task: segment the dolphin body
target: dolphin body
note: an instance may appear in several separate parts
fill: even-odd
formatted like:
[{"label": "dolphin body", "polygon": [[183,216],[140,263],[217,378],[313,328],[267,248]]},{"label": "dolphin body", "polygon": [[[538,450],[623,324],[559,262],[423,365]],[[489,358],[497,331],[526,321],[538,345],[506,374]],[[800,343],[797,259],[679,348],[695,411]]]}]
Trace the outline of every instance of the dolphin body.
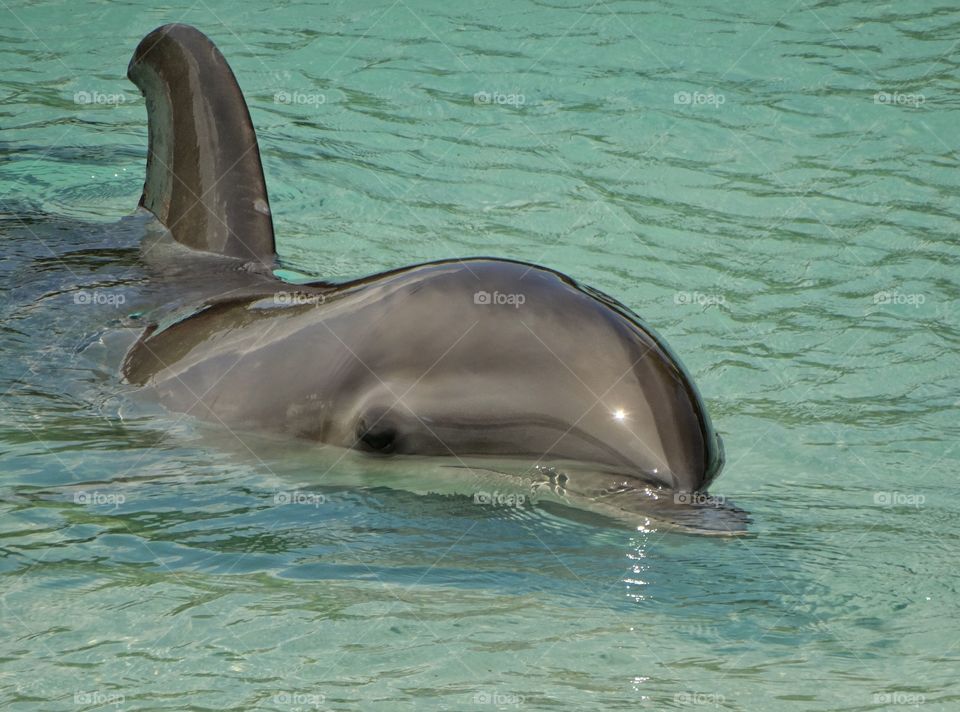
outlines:
[{"label": "dolphin body", "polygon": [[[127,72],[145,96],[149,126],[149,151],[141,206],[154,215],[179,246],[169,249],[184,281],[205,284],[208,298],[170,313],[149,326],[127,354],[122,367],[126,380],[152,393],[166,408],[241,429],[288,435],[380,455],[446,456],[459,468],[469,462],[524,461],[560,480],[580,504],[606,514],[650,513],[692,531],[743,533],[745,519],[741,510],[698,501],[723,466],[723,448],[693,381],[666,343],[621,303],[552,269],[493,257],[449,260],[406,267],[344,283],[289,284],[273,277],[276,258],[272,221],[255,132],[241,91],[224,57],[207,37],[193,27],[173,23],[154,30],[139,43]],[[711,524],[699,526],[696,514],[708,510]]]}]

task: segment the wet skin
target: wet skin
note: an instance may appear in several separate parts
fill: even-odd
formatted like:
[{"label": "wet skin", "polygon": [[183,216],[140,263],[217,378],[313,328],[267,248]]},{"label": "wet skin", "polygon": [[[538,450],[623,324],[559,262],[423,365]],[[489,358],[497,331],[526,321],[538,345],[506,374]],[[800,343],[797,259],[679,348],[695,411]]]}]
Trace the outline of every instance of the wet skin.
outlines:
[{"label": "wet skin", "polygon": [[702,490],[723,466],[718,440],[691,379],[662,342],[618,303],[553,271],[517,262],[481,259],[419,265],[334,287],[279,285],[271,293],[214,303],[165,329],[148,331],[129,354],[123,370],[130,381],[150,387],[167,407],[243,428],[270,430],[381,454],[520,457],[548,464],[555,460],[587,463],[680,490]]}]

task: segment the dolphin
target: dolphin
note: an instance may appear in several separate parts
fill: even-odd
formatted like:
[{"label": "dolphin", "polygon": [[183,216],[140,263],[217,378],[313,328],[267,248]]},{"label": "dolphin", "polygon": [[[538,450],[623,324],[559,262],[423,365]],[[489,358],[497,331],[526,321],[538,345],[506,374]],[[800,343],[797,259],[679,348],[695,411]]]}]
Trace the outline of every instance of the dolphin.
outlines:
[{"label": "dolphin", "polygon": [[[153,318],[123,359],[123,377],[171,410],[251,432],[273,433],[361,451],[377,458],[424,456],[447,458],[457,466],[500,461],[527,462],[603,512],[642,511],[658,501],[666,519],[686,519],[724,466],[723,445],[692,378],[665,341],[622,303],[555,270],[528,263],[489,257],[444,260],[404,267],[350,281],[291,284],[273,276],[278,265],[270,206],[255,132],[242,92],[225,58],[208,37],[189,25],[169,24],[152,31],[138,44],[127,75],[146,97],[149,145],[141,207],[156,217],[181,280],[206,286],[206,297]],[[710,533],[742,533],[745,518],[721,517]]]}]

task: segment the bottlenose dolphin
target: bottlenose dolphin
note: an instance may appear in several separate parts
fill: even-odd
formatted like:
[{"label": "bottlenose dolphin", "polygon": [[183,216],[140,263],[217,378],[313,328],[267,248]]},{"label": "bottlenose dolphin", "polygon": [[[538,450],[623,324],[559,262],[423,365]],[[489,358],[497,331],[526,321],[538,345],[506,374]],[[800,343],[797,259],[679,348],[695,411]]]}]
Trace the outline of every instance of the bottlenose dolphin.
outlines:
[{"label": "bottlenose dolphin", "polygon": [[[150,393],[171,410],[253,431],[282,433],[384,456],[446,456],[461,464],[487,458],[526,461],[553,472],[591,471],[578,480],[562,473],[565,489],[616,511],[655,501],[669,509],[694,507],[723,467],[723,447],[692,379],[664,340],[621,303],[556,271],[541,266],[496,258],[454,259],[410,266],[343,283],[288,284],[272,276],[277,264],[272,220],[256,135],[241,90],[223,55],[205,35],[188,25],[172,24],[155,29],[139,43],[127,72],[146,98],[149,132],[146,178],[140,205],[155,216],[175,242],[192,249],[174,257],[190,280],[208,283],[209,297],[178,309],[149,325],[127,354],[122,367],[126,380]],[[712,533],[742,531],[743,517],[732,517]]]}]

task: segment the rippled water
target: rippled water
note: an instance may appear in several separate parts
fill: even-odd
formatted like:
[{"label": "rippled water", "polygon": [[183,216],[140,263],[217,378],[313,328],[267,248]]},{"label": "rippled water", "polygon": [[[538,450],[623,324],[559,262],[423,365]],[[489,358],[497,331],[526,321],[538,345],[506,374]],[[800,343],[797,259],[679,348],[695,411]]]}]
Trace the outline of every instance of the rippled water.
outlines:
[{"label": "rippled water", "polygon": [[[958,610],[957,358],[958,10],[939,3],[505,2],[226,3],[201,1],[147,7],[89,2],[0,3],[0,215],[3,358],[0,362],[0,595],[0,701],[5,709],[593,709],[864,710],[921,703],[926,710],[958,708]],[[145,301],[136,222],[119,222],[139,198],[146,147],[145,105],[123,75],[132,50],[147,30],[175,19],[195,24],[217,41],[238,75],[259,134],[282,258],[294,270],[338,279],[425,260],[483,254],[540,262],[617,296],[659,329],[692,371],[726,443],[729,464],[713,489],[753,512],[753,535],[736,541],[618,530],[528,507],[477,507],[468,497],[426,492],[349,459],[319,481],[335,458],[269,443],[254,448],[180,417],[134,409],[114,367],[124,345],[120,322]],[[77,290],[124,296],[125,304],[75,304]],[[295,491],[307,498],[284,507],[276,495]]]}]

